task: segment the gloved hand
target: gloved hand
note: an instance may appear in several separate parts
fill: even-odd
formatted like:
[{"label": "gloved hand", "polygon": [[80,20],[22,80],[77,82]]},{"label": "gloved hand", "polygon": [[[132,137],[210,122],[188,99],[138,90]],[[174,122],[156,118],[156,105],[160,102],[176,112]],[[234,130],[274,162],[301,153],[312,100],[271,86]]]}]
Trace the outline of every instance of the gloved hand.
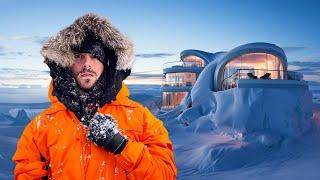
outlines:
[{"label": "gloved hand", "polygon": [[115,154],[119,154],[123,150],[126,145],[128,141],[119,131],[117,121],[110,115],[105,115],[100,113],[96,113],[91,120],[88,127],[88,132],[87,136],[89,140],[102,147],[110,151]]}]

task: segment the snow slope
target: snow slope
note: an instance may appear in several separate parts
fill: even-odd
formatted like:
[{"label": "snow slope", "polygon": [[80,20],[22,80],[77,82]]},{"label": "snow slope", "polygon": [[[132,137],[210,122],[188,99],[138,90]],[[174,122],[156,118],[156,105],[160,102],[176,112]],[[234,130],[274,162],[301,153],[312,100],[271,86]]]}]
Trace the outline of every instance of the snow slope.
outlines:
[{"label": "snow slope", "polygon": [[[281,180],[290,179],[302,179],[315,180],[320,179],[319,165],[320,163],[320,134],[319,130],[320,126],[320,105],[316,104],[312,104],[313,112],[313,118],[312,125],[309,130],[303,133],[298,137],[290,139],[278,138],[277,136],[271,137],[270,133],[262,132],[258,132],[249,139],[241,128],[237,129],[227,126],[222,126],[217,129],[215,124],[211,122],[212,114],[208,113],[208,115],[197,119],[196,124],[191,121],[177,121],[174,123],[166,122],[174,145],[175,159],[179,174],[178,179],[251,179],[259,180],[270,179]],[[0,179],[13,179],[12,174],[14,165],[11,159],[16,147],[16,143],[25,126],[4,125],[0,125]],[[159,87],[155,87],[146,93],[144,90],[148,87],[140,86],[133,90],[132,97],[146,104],[156,104],[159,100]],[[38,104],[26,104],[2,103],[0,106],[0,112],[15,115],[18,109],[25,109],[31,113],[33,109],[39,109],[44,108],[49,105],[48,103]],[[170,115],[173,117],[180,113]],[[211,131],[216,127],[216,131]],[[232,91],[228,93],[236,93]]]},{"label": "snow slope", "polygon": [[320,133],[318,128],[298,139],[286,142],[276,147],[265,147],[247,143],[235,138],[223,135],[216,135],[192,133],[179,134],[178,136],[173,136],[173,141],[175,145],[176,164],[179,168],[179,179],[237,179],[244,180],[248,179],[265,180],[283,180],[287,179],[294,180],[299,180],[303,179],[314,180],[320,179],[319,165],[320,163]]}]

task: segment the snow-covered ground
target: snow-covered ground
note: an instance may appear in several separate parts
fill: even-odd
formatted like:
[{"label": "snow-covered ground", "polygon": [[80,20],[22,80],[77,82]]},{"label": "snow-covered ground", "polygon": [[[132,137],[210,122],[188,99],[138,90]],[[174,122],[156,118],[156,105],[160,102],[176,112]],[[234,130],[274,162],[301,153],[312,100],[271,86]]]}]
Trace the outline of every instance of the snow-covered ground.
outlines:
[{"label": "snow-covered ground", "polygon": [[182,132],[175,134],[171,134],[172,139],[174,146],[176,163],[179,169],[179,179],[244,179],[266,180],[274,179],[285,180],[283,179],[298,180],[302,179],[315,180],[320,179],[319,165],[320,163],[320,132],[317,128],[297,139],[274,146],[270,147],[257,144],[253,144],[247,143],[240,137],[228,135],[223,133],[219,134],[202,133]]},{"label": "snow-covered ground", "polygon": [[[315,180],[320,179],[320,173],[319,169],[320,159],[320,105],[313,104],[313,126],[311,130],[296,138],[278,143],[277,139],[271,142],[262,141],[273,139],[262,134],[258,136],[259,140],[266,143],[252,143],[252,141],[247,141],[241,132],[226,127],[214,132],[210,132],[211,127],[203,126],[205,121],[199,124],[197,132],[188,130],[175,128],[174,131],[170,131],[170,135],[174,145],[175,157],[179,175],[177,179],[255,179],[259,180],[268,179],[306,179]],[[33,115],[40,110],[48,106],[48,103],[32,103],[28,104],[0,103],[0,135],[0,179],[13,179],[12,174],[14,165],[11,159],[16,147],[16,143],[25,126],[21,125],[10,125],[14,120],[19,110],[24,109],[28,117]],[[157,112],[161,101],[160,86],[147,86],[135,85],[128,88],[131,90],[131,98],[136,100],[149,107],[155,112]],[[21,95],[15,94],[16,99]]]}]

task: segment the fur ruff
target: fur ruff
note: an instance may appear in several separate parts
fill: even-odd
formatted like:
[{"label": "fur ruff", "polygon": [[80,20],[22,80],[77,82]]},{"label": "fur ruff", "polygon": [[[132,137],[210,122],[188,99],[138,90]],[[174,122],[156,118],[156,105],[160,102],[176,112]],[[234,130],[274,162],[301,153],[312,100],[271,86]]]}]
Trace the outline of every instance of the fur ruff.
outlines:
[{"label": "fur ruff", "polygon": [[86,36],[88,31],[90,31],[99,36],[106,47],[114,51],[117,58],[116,70],[126,70],[131,69],[134,60],[134,56],[133,43],[126,37],[117,30],[105,17],[101,17],[93,13],[89,13],[79,18],[72,24],[68,27],[60,31],[55,37],[51,37],[43,46],[41,50],[41,54],[45,57],[45,62],[52,61],[63,67],[69,67],[73,64],[75,60],[75,56],[72,50],[72,47],[80,46]]}]

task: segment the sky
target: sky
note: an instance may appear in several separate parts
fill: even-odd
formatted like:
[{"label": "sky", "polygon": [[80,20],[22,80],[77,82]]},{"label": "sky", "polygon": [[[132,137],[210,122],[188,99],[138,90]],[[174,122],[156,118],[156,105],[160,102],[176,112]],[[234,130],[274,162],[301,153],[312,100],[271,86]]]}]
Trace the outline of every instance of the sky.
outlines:
[{"label": "sky", "polygon": [[165,62],[179,61],[179,53],[186,49],[197,49],[210,52],[228,51],[240,45],[253,42],[264,42],[273,43],[283,48],[287,55],[289,62],[299,61],[306,62],[320,62],[320,1],[314,0],[200,0],[107,0],[76,1],[72,0],[66,1],[59,0],[51,1],[29,0],[0,0],[0,68],[40,70],[44,72],[48,70],[40,54],[41,45],[51,36],[55,35],[62,29],[70,25],[77,18],[89,12],[93,12],[106,17],[124,34],[134,42],[136,57],[132,73],[145,74],[161,74]]}]

